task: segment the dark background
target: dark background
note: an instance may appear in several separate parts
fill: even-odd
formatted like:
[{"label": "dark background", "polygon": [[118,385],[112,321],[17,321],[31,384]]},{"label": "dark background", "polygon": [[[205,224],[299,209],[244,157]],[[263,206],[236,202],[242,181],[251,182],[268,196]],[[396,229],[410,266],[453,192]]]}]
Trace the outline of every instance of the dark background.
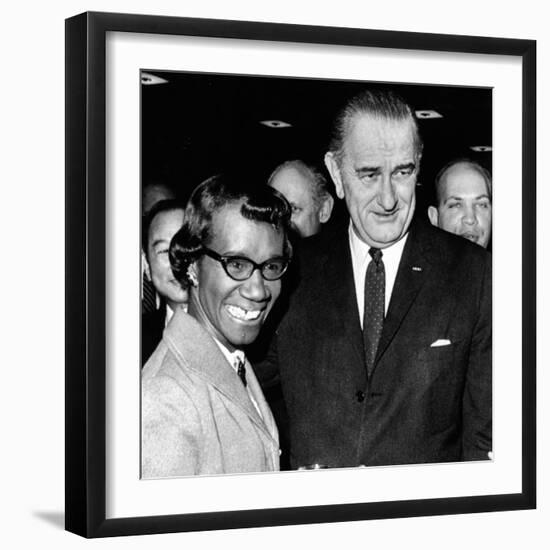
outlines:
[{"label": "dark background", "polygon": [[[323,157],[327,149],[331,123],[337,110],[347,98],[364,88],[389,88],[398,93],[416,110],[436,110],[443,118],[419,120],[424,149],[417,191],[418,208],[425,208],[431,199],[434,178],[440,168],[451,159],[464,156],[475,159],[492,172],[492,152],[472,152],[471,146],[492,146],[492,89],[451,86],[411,85],[366,82],[172,72],[146,71],[167,80],[164,84],[142,85],[142,182],[161,181],[171,186],[184,201],[196,185],[211,175],[228,170],[265,182],[273,169],[282,161],[298,158],[320,165],[324,170]],[[293,125],[289,128],[269,128],[259,123],[263,120],[281,120]]]}]

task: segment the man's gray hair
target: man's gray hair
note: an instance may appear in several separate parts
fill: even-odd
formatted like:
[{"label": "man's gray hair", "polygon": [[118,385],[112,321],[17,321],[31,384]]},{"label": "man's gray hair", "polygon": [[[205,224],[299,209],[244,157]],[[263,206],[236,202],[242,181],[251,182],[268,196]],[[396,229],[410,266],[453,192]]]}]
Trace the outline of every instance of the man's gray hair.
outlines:
[{"label": "man's gray hair", "polygon": [[374,118],[398,121],[410,121],[412,125],[414,134],[414,144],[416,155],[421,156],[423,146],[414,112],[410,106],[397,94],[391,91],[364,90],[347,101],[337,114],[333,124],[329,149],[333,154],[339,164],[342,162],[344,141],[353,119],[358,115],[368,115]]},{"label": "man's gray hair", "polygon": [[331,196],[328,185],[327,179],[321,170],[316,166],[298,159],[283,162],[275,168],[269,177],[267,184],[271,186],[273,179],[283,170],[289,168],[293,168],[302,174],[306,175],[312,184],[313,196],[315,202],[317,206],[320,206],[327,197]]}]

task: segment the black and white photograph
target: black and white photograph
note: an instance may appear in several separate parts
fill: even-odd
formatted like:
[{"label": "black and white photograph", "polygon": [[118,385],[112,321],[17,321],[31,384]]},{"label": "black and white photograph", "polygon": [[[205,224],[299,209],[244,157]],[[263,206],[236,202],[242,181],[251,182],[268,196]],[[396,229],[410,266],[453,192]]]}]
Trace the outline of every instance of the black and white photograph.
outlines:
[{"label": "black and white photograph", "polygon": [[87,12],[67,20],[66,113],[67,271],[70,283],[67,292],[66,429],[66,530],[91,537],[316,524],[532,509],[536,506],[535,341],[535,41],[255,22]]},{"label": "black and white photograph", "polygon": [[23,0],[3,5],[1,114],[2,154],[2,362],[3,366],[1,484],[2,547],[7,549],[104,550],[345,550],[349,548],[425,550],[539,550],[548,547],[550,512],[550,416],[549,279],[550,267],[550,168],[545,156],[550,147],[550,36],[544,2],[529,0],[508,4],[470,0],[447,3],[429,0],[379,2],[286,0],[125,1]]},{"label": "black and white photograph", "polygon": [[144,479],[184,476],[492,460],[492,92],[491,88],[176,72],[146,69],[141,72],[142,313],[141,322],[142,407],[141,412],[141,474]]}]

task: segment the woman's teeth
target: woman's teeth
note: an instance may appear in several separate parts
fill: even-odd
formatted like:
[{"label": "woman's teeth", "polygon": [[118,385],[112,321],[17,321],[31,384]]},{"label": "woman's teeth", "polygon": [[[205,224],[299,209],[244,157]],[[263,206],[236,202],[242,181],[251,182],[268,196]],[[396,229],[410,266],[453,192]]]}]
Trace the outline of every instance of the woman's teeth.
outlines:
[{"label": "woman's teeth", "polygon": [[226,306],[229,314],[237,319],[247,321],[252,320],[256,320],[260,316],[261,310],[254,310],[248,311],[244,309],[237,306]]}]

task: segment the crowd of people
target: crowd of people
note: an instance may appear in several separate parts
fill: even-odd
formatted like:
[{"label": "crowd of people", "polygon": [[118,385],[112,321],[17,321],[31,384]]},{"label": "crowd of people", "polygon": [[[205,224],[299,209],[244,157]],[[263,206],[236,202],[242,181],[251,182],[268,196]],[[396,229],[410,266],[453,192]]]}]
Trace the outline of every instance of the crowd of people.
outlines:
[{"label": "crowd of people", "polygon": [[[336,117],[324,163],[333,185],[333,191],[320,167],[296,158],[277,165],[266,182],[222,173],[199,184],[185,204],[178,202],[169,188],[157,182],[144,186],[142,236],[142,478],[305,469],[485,460],[492,457],[492,345],[491,266],[492,181],[490,173],[473,159],[459,158],[442,167],[435,181],[435,201],[426,212],[416,212],[416,186],[424,147],[412,107],[393,92],[365,90],[347,101]],[[335,202],[333,194],[345,204],[348,215],[344,222],[331,219]],[[280,397],[272,400],[269,388],[280,387]]]}]

